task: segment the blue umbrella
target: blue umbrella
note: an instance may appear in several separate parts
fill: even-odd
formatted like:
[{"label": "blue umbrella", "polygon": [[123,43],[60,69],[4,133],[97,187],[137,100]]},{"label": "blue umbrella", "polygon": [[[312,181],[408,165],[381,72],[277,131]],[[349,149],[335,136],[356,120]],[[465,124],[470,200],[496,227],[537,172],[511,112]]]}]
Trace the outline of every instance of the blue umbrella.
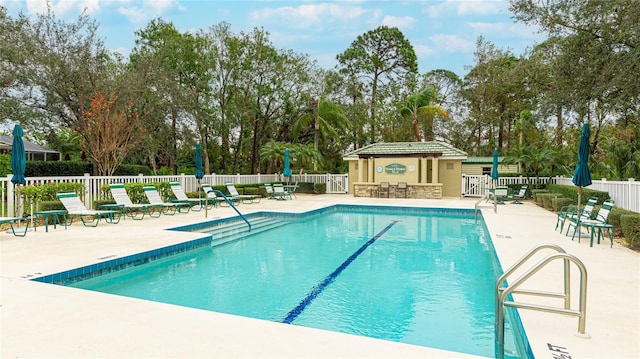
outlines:
[{"label": "blue umbrella", "polygon": [[284,155],[284,163],[283,176],[287,177],[291,177],[290,158],[290,153],[288,149],[286,149]]},{"label": "blue umbrella", "polygon": [[200,144],[196,144],[195,150],[196,150],[195,158],[196,170],[195,175],[196,179],[200,180],[204,177],[204,173],[202,169],[202,163],[201,148]]},{"label": "blue umbrella", "polygon": [[497,181],[499,178],[498,167],[498,159],[499,151],[496,149],[494,149],[493,154],[493,163],[491,173],[491,178],[495,181]]},{"label": "blue umbrella", "polygon": [[23,131],[20,125],[16,124],[13,130],[13,140],[11,154],[11,165],[13,176],[11,182],[17,185],[20,184],[25,185],[26,183],[25,177],[26,161],[26,156],[23,139],[22,140]]},{"label": "blue umbrella", "polygon": [[591,176],[588,165],[590,146],[589,140],[591,132],[588,124],[584,123],[582,128],[580,141],[578,148],[578,162],[572,180],[575,185],[579,187],[578,192],[578,207],[581,203],[581,197],[583,190],[583,188],[592,184]]}]

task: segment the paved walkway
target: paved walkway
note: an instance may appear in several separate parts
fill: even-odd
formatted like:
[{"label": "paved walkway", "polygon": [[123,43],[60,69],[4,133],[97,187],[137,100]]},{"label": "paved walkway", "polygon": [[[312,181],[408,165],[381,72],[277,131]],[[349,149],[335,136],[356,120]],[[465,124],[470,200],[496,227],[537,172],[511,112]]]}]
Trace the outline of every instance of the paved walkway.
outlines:
[{"label": "paved walkway", "polygon": [[[59,227],[46,233],[42,227],[22,238],[0,233],[0,353],[2,357],[107,357],[111,358],[146,357],[364,357],[395,358],[416,357],[459,358],[471,356],[421,347],[211,312],[34,282],[27,278],[63,271],[98,262],[100,258],[124,256],[189,240],[198,234],[162,230],[166,228],[235,215],[232,209],[221,207],[207,212],[194,212],[140,221],[126,220],[116,225],[102,223],[96,228],[86,228],[76,223],[66,229]],[[527,335],[537,358],[553,358],[548,344],[564,348],[574,358],[640,358],[640,350],[640,255],[616,244],[610,249],[608,243],[589,247],[588,241],[576,242],[555,231],[555,215],[530,203],[500,205],[496,214],[491,207],[482,211],[503,268],[507,268],[537,243],[555,243],[584,262],[588,271],[588,288],[586,329],[592,339],[583,339],[573,335],[577,328],[578,319],[543,312],[520,310]],[[298,195],[298,200],[272,201],[264,199],[258,204],[244,204],[240,206],[242,212],[267,211],[301,212],[337,203],[379,204],[436,207],[474,208],[475,201],[452,199],[435,200],[355,198],[345,195]],[[560,291],[562,287],[562,267],[552,266],[530,279],[532,289]],[[578,283],[577,270],[572,268],[572,282],[576,288]],[[516,300],[534,301],[529,298],[516,296]],[[575,303],[578,296],[577,289],[572,294]]]}]

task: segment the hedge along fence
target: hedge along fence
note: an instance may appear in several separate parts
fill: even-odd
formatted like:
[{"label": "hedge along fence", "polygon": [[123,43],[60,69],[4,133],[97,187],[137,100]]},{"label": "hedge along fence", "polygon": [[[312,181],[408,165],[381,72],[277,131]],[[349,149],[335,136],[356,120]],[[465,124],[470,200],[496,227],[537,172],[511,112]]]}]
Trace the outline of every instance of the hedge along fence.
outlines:
[{"label": "hedge along fence", "polygon": [[625,214],[620,217],[620,222],[624,236],[625,240],[629,243],[630,247],[634,249],[640,249],[640,214],[634,214]]},{"label": "hedge along fence", "polygon": [[[578,200],[578,191],[579,187],[575,186],[562,185],[556,184],[549,184],[548,189],[550,193],[555,193],[559,194],[563,197],[572,199],[575,204]],[[589,198],[594,197],[598,198],[597,204],[601,204],[610,198],[609,193],[601,191],[594,190],[587,188],[583,188],[583,192],[581,197],[581,201],[580,205],[586,204]]]}]

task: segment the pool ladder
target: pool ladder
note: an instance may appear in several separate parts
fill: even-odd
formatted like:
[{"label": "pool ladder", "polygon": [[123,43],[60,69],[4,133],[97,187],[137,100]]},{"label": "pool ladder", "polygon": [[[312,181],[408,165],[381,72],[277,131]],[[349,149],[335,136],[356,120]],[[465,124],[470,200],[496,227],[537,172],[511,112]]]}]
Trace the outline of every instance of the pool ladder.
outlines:
[{"label": "pool ladder", "polygon": [[[496,281],[496,315],[495,320],[496,358],[504,359],[504,330],[505,310],[506,306],[525,309],[529,309],[578,317],[578,331],[576,335],[583,338],[591,338],[585,333],[586,313],[587,272],[583,263],[576,257],[567,253],[560,247],[554,244],[548,243],[536,246],[521,258]],[[528,290],[516,290],[520,285],[549,263],[559,259],[564,261],[564,288],[563,293]],[[511,293],[559,298],[564,299],[564,307],[560,308],[542,305],[515,302],[508,299]],[[551,249],[559,252],[547,256],[541,260],[507,287],[502,286],[503,282],[537,252],[544,249]],[[580,294],[578,310],[571,310],[570,285],[570,262],[574,263],[580,270]]]}]

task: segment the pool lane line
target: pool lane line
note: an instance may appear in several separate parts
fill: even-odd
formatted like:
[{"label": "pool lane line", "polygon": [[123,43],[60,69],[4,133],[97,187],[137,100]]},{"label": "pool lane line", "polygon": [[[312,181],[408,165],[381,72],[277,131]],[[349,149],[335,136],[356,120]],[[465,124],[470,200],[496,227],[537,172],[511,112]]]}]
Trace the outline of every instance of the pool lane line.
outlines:
[{"label": "pool lane line", "polygon": [[291,324],[305,309],[329,284],[333,282],[340,273],[345,269],[363,252],[372,244],[399,221],[395,220],[360,247],[359,249],[350,256],[335,270],[316,285],[311,290],[304,299],[281,320],[281,323]]}]

